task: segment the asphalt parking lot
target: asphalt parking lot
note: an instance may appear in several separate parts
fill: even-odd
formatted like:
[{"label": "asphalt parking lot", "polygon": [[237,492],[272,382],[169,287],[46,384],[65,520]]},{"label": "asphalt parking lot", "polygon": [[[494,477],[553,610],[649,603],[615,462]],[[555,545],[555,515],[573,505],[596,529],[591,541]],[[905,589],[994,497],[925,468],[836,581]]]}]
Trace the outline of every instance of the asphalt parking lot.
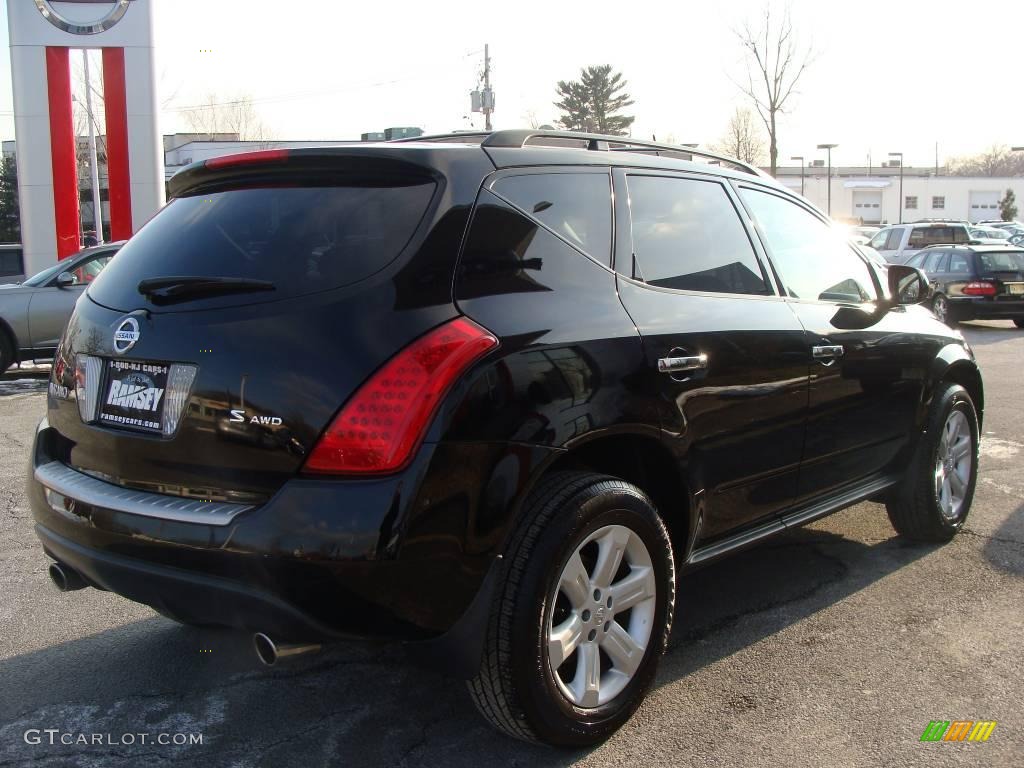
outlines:
[{"label": "asphalt parking lot", "polygon": [[[964,324],[985,376],[987,399],[980,478],[967,530],[946,547],[905,544],[895,537],[881,506],[866,503],[683,578],[672,648],[662,663],[655,689],[632,721],[610,741],[593,751],[566,752],[525,745],[495,734],[478,718],[462,685],[408,664],[400,647],[341,645],[289,667],[260,669],[246,635],[181,627],[148,609],[94,589],[61,595],[50,584],[22,488],[32,429],[45,408],[45,371],[10,371],[0,383],[0,765],[174,765],[224,766],[347,765],[540,766],[587,765],[803,766],[1024,765],[1024,679],[1024,398],[1021,394],[1024,333],[1004,322]],[[202,745],[67,745],[27,744],[24,733],[31,728],[77,734],[201,733]],[[997,720],[998,724],[987,743],[921,743],[918,738],[930,720]]]}]

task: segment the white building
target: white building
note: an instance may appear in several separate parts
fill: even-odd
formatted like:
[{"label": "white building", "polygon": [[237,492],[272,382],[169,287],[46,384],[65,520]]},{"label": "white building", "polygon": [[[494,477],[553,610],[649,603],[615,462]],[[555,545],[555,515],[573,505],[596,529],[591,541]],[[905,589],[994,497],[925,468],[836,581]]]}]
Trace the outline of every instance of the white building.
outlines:
[{"label": "white building", "polygon": [[827,180],[827,169],[819,166],[805,167],[802,183],[800,167],[778,168],[777,179],[789,189],[799,192],[803,183],[804,196],[825,212],[829,209],[828,189],[831,185],[831,215],[835,220],[859,222],[866,224],[888,224],[926,219],[949,219],[975,222],[1000,219],[999,203],[1008,189],[1014,190],[1020,210],[1024,214],[1024,177],[991,177],[936,175],[934,169],[903,167],[903,208],[900,208],[900,167],[868,168],[833,167],[830,186]]}]

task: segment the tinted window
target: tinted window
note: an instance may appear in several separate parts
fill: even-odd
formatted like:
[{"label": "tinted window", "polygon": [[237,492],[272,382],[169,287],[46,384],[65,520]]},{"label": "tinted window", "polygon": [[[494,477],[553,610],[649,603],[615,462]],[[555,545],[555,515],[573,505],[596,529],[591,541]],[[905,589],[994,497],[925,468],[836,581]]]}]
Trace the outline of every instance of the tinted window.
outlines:
[{"label": "tinted window", "polygon": [[914,227],[910,235],[907,248],[917,249],[936,244],[964,243],[968,242],[969,235],[965,227],[959,226],[922,226]]},{"label": "tinted window", "polygon": [[605,264],[609,261],[611,241],[611,204],[610,179],[607,174],[560,173],[511,176],[500,179],[492,186],[495,192],[581,249]]},{"label": "tinted window", "polygon": [[795,298],[825,301],[863,302],[875,300],[876,294],[868,266],[836,233],[829,225],[799,205],[775,195],[750,189],[741,189],[742,197],[750,208],[766,239],[768,248],[790,295]]},{"label": "tinted window", "polygon": [[887,241],[885,247],[886,250],[898,250],[900,247],[904,230],[902,229],[894,229],[889,232]]},{"label": "tinted window", "polygon": [[927,253],[923,268],[926,272],[933,273],[944,271],[941,268],[943,260],[946,255],[946,252],[941,250]]},{"label": "tinted window", "polygon": [[[173,200],[130,240],[90,287],[90,295],[98,302],[117,309],[138,305],[141,298],[137,291],[139,280],[163,276],[219,276],[272,281],[274,292],[241,295],[241,301],[267,300],[316,292],[356,282],[376,272],[397,257],[412,236],[432,197],[435,185],[418,180],[404,185],[246,188],[185,197]],[[213,301],[239,301],[227,296]]]},{"label": "tinted window", "polygon": [[950,273],[968,273],[970,270],[968,259],[966,254],[958,253],[953,253],[951,259],[949,269]]},{"label": "tinted window", "polygon": [[1024,252],[1018,251],[982,253],[977,255],[979,266],[981,272],[1024,272]]},{"label": "tinted window", "polygon": [[632,224],[633,246],[640,277],[648,284],[682,290],[748,294],[766,294],[770,291],[738,214],[722,185],[716,182],[649,176],[628,176],[628,186]]}]

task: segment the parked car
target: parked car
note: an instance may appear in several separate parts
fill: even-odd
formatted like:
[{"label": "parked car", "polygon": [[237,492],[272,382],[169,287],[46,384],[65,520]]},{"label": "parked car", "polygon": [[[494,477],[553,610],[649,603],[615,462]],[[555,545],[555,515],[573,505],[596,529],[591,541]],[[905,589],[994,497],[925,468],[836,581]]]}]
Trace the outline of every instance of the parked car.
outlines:
[{"label": "parked car", "polygon": [[984,226],[975,226],[968,228],[973,242],[979,244],[1004,244],[1011,236],[1011,232],[1007,230],[999,228]]},{"label": "parked car", "polygon": [[917,223],[892,225],[878,232],[871,240],[869,245],[880,253],[888,262],[896,264],[905,264],[913,255],[926,246],[938,244],[966,244],[972,240],[968,225],[961,222],[922,222]]},{"label": "parked car", "polygon": [[932,305],[935,315],[951,326],[962,320],[987,319],[1011,319],[1018,328],[1024,328],[1024,249],[1008,245],[970,245],[966,246],[942,246],[930,247],[912,257],[908,264],[923,270],[927,275],[933,290]]},{"label": "parked car", "polygon": [[[626,138],[517,130],[389,143],[257,152],[195,163],[169,180],[170,202],[126,244],[81,300],[61,341],[32,455],[28,495],[53,579],[64,590],[93,585],[144,603],[183,623],[228,625],[253,633],[256,651],[267,664],[350,635],[404,637],[433,667],[468,678],[471,696],[487,720],[511,736],[561,745],[592,745],[629,719],[652,682],[671,630],[678,574],[865,499],[885,500],[892,525],[907,539],[946,542],[965,524],[975,485],[984,386],[968,345],[917,302],[928,286],[920,270],[894,265],[879,269],[835,232],[826,216],[751,165],[705,153]],[[255,435],[282,431],[288,439],[255,440],[218,429],[219,419]]]},{"label": "parked car", "polygon": [[9,243],[0,243],[0,285],[18,282],[24,279],[23,256],[23,250],[21,244]]},{"label": "parked car", "polygon": [[81,294],[110,260],[123,243],[114,243],[83,250],[34,275],[23,283],[0,285],[0,373],[4,372],[14,363],[28,360],[52,358],[61,335]]}]

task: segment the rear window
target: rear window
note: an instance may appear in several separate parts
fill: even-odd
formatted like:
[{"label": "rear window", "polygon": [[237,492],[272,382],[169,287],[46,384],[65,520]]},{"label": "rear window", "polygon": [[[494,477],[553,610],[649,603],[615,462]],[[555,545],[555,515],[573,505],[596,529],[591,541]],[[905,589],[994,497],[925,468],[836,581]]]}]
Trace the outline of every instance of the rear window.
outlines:
[{"label": "rear window", "polygon": [[963,244],[969,242],[969,235],[966,228],[961,226],[923,226],[914,228],[910,235],[907,248],[912,249],[918,249],[929,245],[944,244]]},{"label": "rear window", "polygon": [[407,184],[337,186],[242,188],[174,199],[124,246],[118,255],[90,286],[90,296],[100,304],[123,309],[144,303],[136,288],[142,279],[171,276],[227,277],[271,281],[275,291],[202,300],[206,302],[250,303],[313,293],[354,283],[378,271],[396,258],[410,241],[430,202],[436,185],[419,179]]},{"label": "rear window", "polygon": [[1024,272],[1024,251],[1013,251],[1009,252],[994,252],[977,254],[980,272]]}]

